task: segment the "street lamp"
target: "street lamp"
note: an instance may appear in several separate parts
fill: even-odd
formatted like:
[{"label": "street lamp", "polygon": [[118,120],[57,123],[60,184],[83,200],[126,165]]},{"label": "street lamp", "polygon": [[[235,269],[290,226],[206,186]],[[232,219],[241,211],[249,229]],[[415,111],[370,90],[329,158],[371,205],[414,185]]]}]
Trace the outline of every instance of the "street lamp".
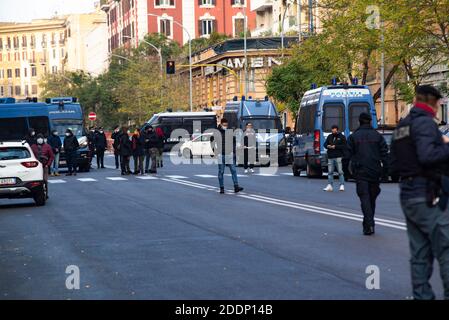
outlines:
[{"label": "street lamp", "polygon": [[111,53],[110,55],[112,56],[126,60],[130,62],[132,62],[132,60],[124,56],[123,56],[116,54]]},{"label": "street lamp", "polygon": [[281,22],[281,54],[283,58],[284,56],[284,27],[285,17],[288,9],[291,3],[287,2],[283,14]]},{"label": "street lamp", "polygon": [[[191,43],[192,39],[190,34],[187,28],[185,28],[182,24],[177,21],[173,20],[173,23],[177,25],[182,28],[187,35],[189,40],[189,99],[190,111],[193,111],[193,90],[192,71],[192,48]],[[148,16],[163,18],[162,16],[154,14],[149,13]]]}]

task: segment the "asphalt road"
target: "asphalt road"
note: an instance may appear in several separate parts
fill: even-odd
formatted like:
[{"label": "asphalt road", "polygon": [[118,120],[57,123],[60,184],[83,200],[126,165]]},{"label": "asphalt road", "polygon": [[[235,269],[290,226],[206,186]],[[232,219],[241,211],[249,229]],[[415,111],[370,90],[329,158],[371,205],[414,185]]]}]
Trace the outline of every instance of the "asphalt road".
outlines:
[{"label": "asphalt road", "polygon": [[[256,174],[245,176],[239,167],[240,183],[246,190],[237,196],[230,191],[222,196],[217,191],[216,166],[201,164],[172,165],[166,154],[165,165],[156,176],[140,179],[133,176],[121,177],[118,171],[111,167],[113,158],[107,157],[108,168],[68,177],[52,178],[50,186],[51,198],[45,207],[35,207],[31,200],[0,200],[0,299],[274,299],[407,299],[411,294],[408,244],[402,215],[398,201],[398,188],[396,184],[384,184],[378,202],[376,235],[368,238],[362,235],[360,208],[353,183],[348,183],[345,192],[326,193],[322,191],[327,181],[292,176],[290,167],[256,170]],[[66,289],[66,267],[76,265],[80,272],[80,290]],[[376,265],[380,272],[380,289],[368,290],[365,284],[367,278],[366,267]],[[439,298],[442,293],[437,267],[432,280]],[[228,189],[232,188],[231,177],[225,179]]]}]

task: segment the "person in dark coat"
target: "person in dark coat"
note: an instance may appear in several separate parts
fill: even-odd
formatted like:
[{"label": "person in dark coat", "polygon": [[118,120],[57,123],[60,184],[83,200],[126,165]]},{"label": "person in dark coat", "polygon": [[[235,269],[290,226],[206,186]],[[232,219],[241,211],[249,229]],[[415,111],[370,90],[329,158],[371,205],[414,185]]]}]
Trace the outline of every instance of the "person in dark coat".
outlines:
[{"label": "person in dark coat", "polygon": [[25,141],[31,146],[35,144],[36,144],[36,132],[33,128],[29,128],[27,135],[24,138]]},{"label": "person in dark coat", "polygon": [[[157,157],[161,143],[162,139],[158,136],[152,126],[148,126],[146,129],[144,138],[145,160],[145,172],[154,174],[157,173],[157,163],[156,165]],[[150,167],[150,159],[151,161],[151,170]]]},{"label": "person in dark coat", "polygon": [[66,131],[64,140],[63,145],[67,163],[68,168],[68,172],[66,175],[68,176],[77,175],[77,152],[79,148],[79,144],[78,140],[71,130],[67,129]]},{"label": "person in dark coat", "polygon": [[50,168],[51,170],[51,174],[55,176],[59,176],[59,164],[60,154],[62,146],[62,142],[58,132],[54,129],[53,131],[49,137],[48,136],[47,142],[50,146],[52,149],[54,155],[54,159],[53,163]]},{"label": "person in dark coat", "polygon": [[133,134],[132,139],[132,151],[134,162],[134,174],[136,175],[138,174],[143,175],[144,173],[144,163],[143,165],[145,155],[144,148],[144,138],[142,134],[141,133],[139,128],[136,128]]},{"label": "person in dark coat", "polygon": [[155,130],[156,133],[159,138],[158,148],[157,163],[157,168],[161,167],[162,169],[163,165],[163,154],[165,142],[165,136],[163,131],[161,127],[157,127]]},{"label": "person in dark coat", "polygon": [[130,166],[130,158],[132,154],[132,143],[129,136],[130,133],[127,127],[123,127],[122,129],[122,133],[120,137],[119,144],[120,161],[121,167],[121,174],[124,175],[128,175],[131,173]]},{"label": "person in dark coat", "polygon": [[397,174],[401,177],[400,188],[400,200],[402,209],[406,219],[408,237],[411,256],[410,262],[413,291],[414,298],[418,300],[435,300],[435,294],[430,283],[433,271],[434,258],[438,259],[444,290],[444,298],[449,300],[449,213],[444,199],[448,197],[447,182],[448,178],[449,146],[449,138],[441,133],[435,121],[436,116],[441,110],[441,104],[442,94],[434,87],[426,85],[417,87],[414,105],[408,116],[401,120],[394,132],[391,146],[392,172]]},{"label": "person in dark coat", "polygon": [[91,167],[92,160],[95,154],[96,154],[95,145],[95,141],[97,133],[96,129],[94,127],[90,127],[89,132],[87,135],[87,139],[89,152],[88,154],[89,162],[89,166]]},{"label": "person in dark coat", "polygon": [[348,150],[351,163],[350,167],[353,175],[356,180],[356,184],[357,194],[360,198],[362,211],[364,216],[363,225],[363,231],[364,235],[371,235],[375,233],[375,223],[374,219],[376,204],[376,200],[381,191],[380,188],[380,181],[387,168],[388,147],[386,142],[382,135],[371,126],[372,117],[366,113],[362,113],[359,117],[360,126],[348,139]]},{"label": "person in dark coat", "polygon": [[105,168],[104,163],[104,157],[107,146],[107,140],[106,136],[102,127],[100,127],[94,139],[94,145],[96,153],[97,161],[97,168]]},{"label": "person in dark coat", "polygon": [[113,141],[113,148],[115,160],[115,163],[116,169],[119,169],[120,165],[120,158],[119,147],[121,132],[118,126],[116,126],[113,131],[111,138]]},{"label": "person in dark coat", "polygon": [[328,184],[324,190],[324,191],[333,192],[334,172],[336,167],[339,175],[339,182],[340,186],[339,190],[344,192],[344,181],[345,183],[343,168],[343,159],[345,151],[347,147],[347,142],[345,136],[340,132],[337,125],[332,125],[332,132],[326,139],[324,144],[324,148],[327,149],[328,163]]}]

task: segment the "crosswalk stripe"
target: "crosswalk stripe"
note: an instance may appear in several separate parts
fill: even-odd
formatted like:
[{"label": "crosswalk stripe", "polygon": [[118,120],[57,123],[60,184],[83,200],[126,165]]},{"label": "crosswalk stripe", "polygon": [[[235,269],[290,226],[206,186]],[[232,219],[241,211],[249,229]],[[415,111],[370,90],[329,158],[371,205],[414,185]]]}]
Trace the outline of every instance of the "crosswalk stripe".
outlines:
[{"label": "crosswalk stripe", "polygon": [[206,174],[199,174],[194,176],[197,176],[195,177],[206,178],[215,178],[218,176]]},{"label": "crosswalk stripe", "polygon": [[173,179],[186,179],[189,177],[178,175],[165,175],[165,177]]},{"label": "crosswalk stripe", "polygon": [[[245,177],[249,177],[246,175],[245,175],[238,174],[237,177],[241,178]],[[224,175],[230,177],[233,175],[231,174],[226,174]]]},{"label": "crosswalk stripe", "polygon": [[48,183],[53,184],[59,184],[66,183],[66,181],[61,179],[58,179],[54,180],[48,180]]},{"label": "crosswalk stripe", "polygon": [[293,173],[281,173],[281,175],[289,176],[293,176]]},{"label": "crosswalk stripe", "polygon": [[120,177],[106,177],[106,179],[113,181],[127,181],[128,179]]},{"label": "crosswalk stripe", "polygon": [[149,176],[140,176],[136,177],[137,179],[144,180],[158,180],[158,178],[157,177]]},{"label": "crosswalk stripe", "polygon": [[97,182],[98,180],[91,178],[78,178],[77,180],[81,182]]},{"label": "crosswalk stripe", "polygon": [[273,174],[257,173],[258,174],[253,174],[257,176],[270,177],[275,177],[280,175]]}]

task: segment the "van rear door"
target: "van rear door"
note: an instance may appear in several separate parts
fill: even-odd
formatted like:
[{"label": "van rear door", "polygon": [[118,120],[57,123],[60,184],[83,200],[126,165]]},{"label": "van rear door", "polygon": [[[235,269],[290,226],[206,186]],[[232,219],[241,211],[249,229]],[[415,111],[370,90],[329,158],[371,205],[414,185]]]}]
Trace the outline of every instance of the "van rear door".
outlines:
[{"label": "van rear door", "polygon": [[353,102],[349,104],[348,109],[349,130],[350,132],[351,133],[359,127],[359,117],[361,113],[366,113],[371,114],[370,109],[370,104],[367,102]]}]

